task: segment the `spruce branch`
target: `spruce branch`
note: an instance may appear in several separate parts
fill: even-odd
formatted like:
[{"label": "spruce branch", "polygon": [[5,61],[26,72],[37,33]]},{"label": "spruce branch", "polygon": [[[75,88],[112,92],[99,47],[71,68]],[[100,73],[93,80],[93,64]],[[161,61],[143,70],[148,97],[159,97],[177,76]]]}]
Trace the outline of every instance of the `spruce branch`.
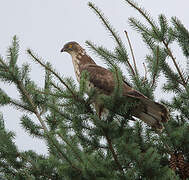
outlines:
[{"label": "spruce branch", "polygon": [[129,72],[131,75],[131,76],[135,77],[135,72],[132,66],[131,65],[131,64],[128,59],[128,57],[125,58],[125,54],[127,56],[126,52],[125,52],[124,48],[116,48],[115,51],[117,55],[117,59],[118,59],[125,64],[126,64],[127,67]]},{"label": "spruce branch", "polygon": [[0,57],[0,64],[2,64],[2,68],[5,69],[7,69],[8,66],[7,65],[4,61],[2,57]]},{"label": "spruce branch", "polygon": [[58,84],[57,86],[55,83],[51,82],[51,85],[56,89],[61,92],[62,92],[62,90],[59,86],[58,88]]},{"label": "spruce branch", "polygon": [[115,62],[113,61],[117,60],[117,58],[114,54],[103,47],[102,46],[98,47],[93,43],[89,41],[86,41],[86,44],[98,55],[106,61],[107,64],[107,61],[109,66],[110,64],[113,68],[115,66]]},{"label": "spruce branch", "polygon": [[60,82],[67,88],[75,99],[77,99],[76,95],[75,94],[71,89],[63,80],[58,74],[42,62],[41,61],[41,60],[36,57],[29,48],[27,51],[30,56],[43,67],[54,75],[56,76],[54,77],[57,77]]},{"label": "spruce branch", "polygon": [[144,33],[142,35],[143,40],[146,44],[148,48],[152,51],[153,51],[155,47],[156,47],[155,42],[152,37]]},{"label": "spruce branch", "polygon": [[80,173],[82,172],[81,169],[80,169],[71,162],[71,161],[67,156],[61,149],[59,144],[57,140],[53,137],[52,136],[49,132],[47,135],[46,133],[47,137],[51,140],[51,142],[55,148],[56,148],[58,153],[59,153],[60,157],[64,157],[62,158],[65,159],[71,167]]},{"label": "spruce branch", "polygon": [[182,73],[178,65],[174,56],[173,55],[171,50],[168,45],[165,41],[164,39],[163,42],[163,43],[167,50],[168,54],[171,58],[174,64],[174,66],[175,66],[178,73],[182,81],[182,85],[186,88],[187,85],[184,78]]},{"label": "spruce branch", "polygon": [[94,9],[94,11],[98,16],[107,29],[111,34],[119,46],[121,49],[122,47],[122,43],[121,39],[118,35],[116,31],[114,29],[110,24],[108,20],[107,20],[96,5],[91,2],[89,2],[88,5],[93,11]]},{"label": "spruce branch", "polygon": [[[50,74],[49,70],[46,69],[45,72],[45,82],[44,87],[45,91],[49,91],[50,89],[51,76],[51,72]],[[51,68],[51,67],[50,63],[45,64],[50,68]]]},{"label": "spruce branch", "polygon": [[108,135],[107,131],[106,133],[107,130],[103,129],[103,131],[105,135],[107,142],[111,152],[115,162],[116,163],[118,167],[122,174],[123,173],[124,174],[123,168],[122,168],[121,164],[120,164],[116,153],[113,147],[112,142],[112,141]]},{"label": "spruce branch", "polygon": [[124,32],[126,36],[127,40],[128,41],[131,53],[134,65],[134,67],[136,75],[138,75],[138,70],[137,69],[136,62],[133,50],[129,37],[127,31],[125,30]]},{"label": "spruce branch", "polygon": [[126,63],[129,67],[129,69],[131,72],[132,76],[135,76],[135,72],[130,63],[128,60],[128,56],[125,48],[122,41],[121,40],[121,39],[117,33],[114,29],[114,27],[113,29],[108,21],[100,11],[93,3],[89,2],[88,4],[90,8],[94,10],[94,11],[98,16],[101,20],[105,26],[114,38],[118,45],[118,47],[116,47],[115,52],[117,54],[116,56],[118,60],[122,62],[126,61]]},{"label": "spruce branch", "polygon": [[154,21],[150,16],[143,8],[139,7],[140,6],[136,3],[130,0],[125,0],[125,1],[138,11],[142,16],[146,19],[153,29],[153,30],[156,34],[157,35],[156,29],[157,30],[158,29],[157,26],[156,26]]},{"label": "spruce branch", "polygon": [[[153,30],[153,31],[158,38],[159,36],[158,27],[156,26],[154,22],[144,9],[140,8],[137,4],[130,0],[124,0],[128,3],[138,11],[147,21],[151,26]],[[168,46],[168,43],[164,40],[166,39],[161,40],[162,42],[166,48],[168,53],[172,60],[182,81],[182,85],[186,88],[186,83],[182,73],[181,74],[181,70],[179,68],[175,58],[174,57],[172,53],[172,52]],[[164,23],[164,29],[166,25],[165,24],[165,20],[162,16],[160,19],[163,19]],[[136,25],[138,24],[136,23],[135,23]],[[143,28],[140,29],[143,30]]]},{"label": "spruce branch", "polygon": [[0,111],[0,131],[5,129],[4,118],[3,119],[3,115]]},{"label": "spruce branch", "polygon": [[[31,90],[37,93],[49,96],[57,97],[58,98],[62,97],[59,93],[59,95],[48,92],[43,91],[35,89],[33,89]],[[68,97],[71,98],[73,96]]]},{"label": "spruce branch", "polygon": [[[53,110],[54,111],[59,114],[66,119],[70,120],[71,123],[72,119],[68,114],[67,114],[61,111],[56,107],[55,108],[54,104],[48,104],[49,108]],[[71,126],[70,128],[72,128]]]},{"label": "spruce branch", "polygon": [[[164,91],[165,90],[167,90],[167,88],[164,88],[166,86],[170,86],[170,83],[172,87],[171,89],[172,91],[176,89],[177,89],[179,93],[180,89],[179,91],[180,88],[179,87],[180,84],[183,85],[182,82],[182,80],[181,82],[178,74],[173,72],[172,70],[166,62],[162,62],[164,63],[160,62],[162,63],[161,68],[161,69],[165,75],[168,80],[168,84],[163,87]],[[170,88],[169,89],[170,91]]]},{"label": "spruce branch", "polygon": [[[28,102],[31,106],[34,111],[34,113],[39,121],[41,125],[42,126],[44,131],[48,138],[54,145],[58,151],[64,158],[65,159],[66,159],[68,163],[72,165],[73,168],[78,170],[78,168],[76,168],[64,154],[58,146],[54,141],[55,141],[55,139],[51,139],[53,138],[48,135],[48,130],[45,124],[45,123],[41,117],[40,113],[38,112],[37,107],[34,103],[30,95],[24,87],[21,81],[17,80],[17,82],[16,83],[18,88],[26,98]],[[13,74],[12,74],[13,76],[15,75]],[[11,71],[10,73],[12,73]]]},{"label": "spruce branch", "polygon": [[59,132],[57,132],[58,136],[69,146],[75,155],[78,160],[83,164],[84,163],[80,156],[80,155],[72,146],[66,138],[64,138],[64,136]]},{"label": "spruce branch", "polygon": [[[86,145],[87,144],[88,147],[89,145],[94,149],[96,150],[101,149],[107,150],[109,148],[107,146],[98,144],[93,142],[92,140],[92,142],[88,139],[82,136],[80,132],[78,133],[77,131],[76,135],[83,143],[84,141]],[[82,127],[83,128],[87,129],[88,131],[88,128]]]},{"label": "spruce branch", "polygon": [[48,132],[48,130],[46,126],[44,121],[42,119],[38,111],[37,112],[37,108],[28,92],[26,90],[23,85],[19,80],[17,83],[18,88],[19,88],[23,95],[26,95],[24,96],[28,99],[27,100],[31,106],[34,111],[36,116],[40,122],[45,132]]},{"label": "spruce branch", "polygon": [[130,19],[129,17],[129,23],[131,27],[140,33],[145,34],[149,36],[151,36],[151,34],[150,29],[146,27],[146,26],[136,19],[131,17]]},{"label": "spruce branch", "polygon": [[159,46],[157,46],[156,53],[156,66],[154,67],[156,67],[154,72],[152,81],[151,88],[153,87],[155,83],[158,70],[159,62]]},{"label": "spruce branch", "polygon": [[31,113],[35,113],[35,111],[29,107],[25,105],[20,102],[19,102],[16,100],[10,99],[10,104],[18,108],[21,108],[22,110],[26,110],[30,112]]},{"label": "spruce branch", "polygon": [[116,95],[122,95],[123,88],[122,87],[123,83],[122,85],[122,74],[119,68],[117,67],[114,68],[114,72],[116,83],[115,91],[114,95],[116,92]]},{"label": "spruce branch", "polygon": [[[161,141],[166,148],[165,148],[167,153],[170,154],[171,154],[172,151],[171,148],[167,143],[165,138],[163,134],[157,131],[157,133],[161,139]],[[166,129],[165,128],[165,130],[166,130]]]},{"label": "spruce branch", "polygon": [[13,40],[11,48],[10,46],[8,50],[8,54],[7,56],[9,60],[9,67],[12,68],[14,74],[14,71],[15,67],[18,57],[19,47],[18,40],[16,36],[15,37],[14,35]]},{"label": "spruce branch", "polygon": [[[38,114],[37,108],[32,99],[30,95],[24,87],[24,86],[20,80],[19,81],[17,77],[15,77],[15,74],[11,71],[10,70],[6,65],[5,63],[1,61],[2,63],[5,67],[8,73],[9,72],[11,75],[13,79],[14,77],[15,84],[16,84],[18,88],[26,98],[32,109],[32,110],[35,114],[40,122],[44,130],[45,131],[47,132],[48,131],[46,126],[44,122],[41,118],[39,112]],[[12,101],[13,104],[16,104],[16,102]],[[28,109],[29,108],[25,109],[28,110]]]},{"label": "spruce branch", "polygon": [[162,37],[162,40],[165,40],[169,27],[168,26],[167,18],[164,16],[166,15],[160,14],[158,18],[159,20],[159,22],[161,29],[160,29]]},{"label": "spruce branch", "polygon": [[86,43],[90,48],[96,52],[98,53],[96,54],[98,54],[105,58],[107,56],[113,59],[114,59],[118,58],[114,55],[114,53],[101,46],[96,47],[98,46],[96,45],[90,41],[86,41]]},{"label": "spruce branch", "polygon": [[[16,78],[14,73],[7,67],[5,63],[1,63],[5,66],[6,71],[10,73],[14,79],[14,81],[21,93],[26,97],[27,101],[30,105],[34,112],[34,113],[38,119],[43,128],[43,129],[49,140],[50,141],[53,143],[57,150],[70,165],[75,169],[80,171],[81,172],[78,168],[74,166],[64,153],[62,151],[59,147],[57,143],[53,142],[56,141],[55,139],[49,136],[48,130],[45,124],[45,123],[41,117],[41,116],[38,111],[37,108],[37,107],[33,101],[30,95],[25,88],[21,81]],[[15,102],[12,103],[16,104]]]},{"label": "spruce branch", "polygon": [[181,47],[184,55],[188,58],[189,56],[189,45],[188,47],[189,41],[189,32],[187,28],[186,30],[186,28],[181,22],[178,18],[174,17],[171,18],[171,19],[174,26],[174,28],[170,34],[175,37],[177,41]]},{"label": "spruce branch", "polygon": [[35,123],[26,115],[22,116],[21,120],[21,124],[25,129],[25,130],[31,134],[33,136],[35,136],[39,138],[43,138],[43,133],[39,130],[42,130],[42,127],[39,125]]},{"label": "spruce branch", "polygon": [[[148,22],[151,26],[156,36],[159,37],[158,29],[153,21],[145,11],[145,10],[141,8],[135,3],[130,0],[126,0],[126,2],[127,2],[139,12]],[[183,86],[186,88],[186,83],[184,78],[182,74],[180,69],[179,68],[177,62],[176,64],[176,60],[173,55],[169,47],[168,48],[168,43],[167,43],[164,38],[163,40],[161,39],[162,42],[166,48],[169,56],[170,56],[173,62],[182,81]],[[162,23],[161,24],[162,28],[165,28],[163,29],[161,30],[166,32],[166,21],[164,17],[162,15],[160,18]],[[142,27],[143,28],[139,28],[142,30],[146,29]],[[138,26],[138,23],[135,23],[136,26]]]},{"label": "spruce branch", "polygon": [[0,87],[0,105],[6,105],[10,103],[10,99],[11,99]]}]

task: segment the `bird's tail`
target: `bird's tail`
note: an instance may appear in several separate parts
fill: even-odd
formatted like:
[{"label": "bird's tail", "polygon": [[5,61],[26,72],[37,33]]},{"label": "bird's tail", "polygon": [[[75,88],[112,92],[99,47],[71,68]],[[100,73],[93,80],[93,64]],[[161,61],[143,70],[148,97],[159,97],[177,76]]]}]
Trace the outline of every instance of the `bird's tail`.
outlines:
[{"label": "bird's tail", "polygon": [[162,123],[164,123],[168,121],[169,117],[169,113],[166,107],[163,105],[153,101],[147,98],[142,98],[144,99],[140,99],[142,106],[142,108],[138,109],[136,108],[135,112],[134,110],[134,116],[142,120],[150,126],[156,129],[160,129],[159,130],[163,129],[163,127]]}]

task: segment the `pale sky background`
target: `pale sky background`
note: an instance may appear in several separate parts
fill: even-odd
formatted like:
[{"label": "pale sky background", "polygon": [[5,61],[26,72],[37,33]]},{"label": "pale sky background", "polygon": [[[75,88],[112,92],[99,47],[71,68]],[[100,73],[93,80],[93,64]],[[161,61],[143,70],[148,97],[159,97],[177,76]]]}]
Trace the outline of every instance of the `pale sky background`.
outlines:
[{"label": "pale sky background", "polygon": [[[28,62],[32,64],[31,76],[38,84],[42,84],[44,79],[44,74],[40,66],[32,63],[32,61],[26,54],[26,49],[29,48],[33,49],[36,53],[46,61],[50,61],[56,70],[65,76],[71,76],[75,78],[71,58],[68,54],[61,54],[60,50],[65,43],[73,40],[79,42],[82,46],[86,48],[85,43],[86,40],[90,40],[100,45],[103,45],[108,48],[114,47],[114,43],[99,20],[93,12],[87,5],[88,0],[4,0],[0,0],[0,20],[1,24],[0,33],[0,55],[5,57],[7,48],[11,44],[12,38],[15,34],[19,37],[20,45],[19,62],[20,66],[24,62]],[[138,66],[143,67],[141,66],[145,56],[148,51],[142,42],[140,37],[128,24],[128,18],[132,16],[136,17],[140,17],[136,10],[127,5],[124,0],[94,0],[90,2],[94,2],[104,13],[111,23],[117,30],[125,43],[127,43],[124,33],[124,29],[128,31],[130,39],[132,42]],[[11,107],[4,107],[0,109],[4,116],[6,128],[15,132],[16,136],[15,142],[20,150],[27,150],[32,149],[39,153],[43,154],[47,152],[47,149],[45,143],[38,139],[29,137],[21,127],[19,119],[22,115],[22,113]],[[166,15],[169,19],[173,16],[177,16],[188,29],[189,26],[188,1],[168,0],[160,0],[156,1],[148,0],[138,0],[137,2],[149,12],[157,21],[157,16],[162,13]],[[3,87],[10,96],[16,98],[18,94],[13,86],[4,84],[0,81],[0,87]],[[96,58],[97,63],[104,66],[101,60]],[[88,53],[95,59],[95,54]],[[157,98],[161,95],[157,92]]]}]

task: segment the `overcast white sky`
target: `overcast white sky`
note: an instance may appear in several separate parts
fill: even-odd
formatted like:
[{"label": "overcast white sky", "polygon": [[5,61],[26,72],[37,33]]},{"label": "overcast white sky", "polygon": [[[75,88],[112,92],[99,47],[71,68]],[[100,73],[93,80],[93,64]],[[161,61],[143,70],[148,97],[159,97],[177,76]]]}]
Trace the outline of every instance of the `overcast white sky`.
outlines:
[{"label": "overcast white sky", "polygon": [[[7,47],[10,45],[13,35],[17,35],[19,37],[20,45],[20,51],[19,64],[26,62],[32,62],[25,52],[27,48],[33,49],[43,59],[51,62],[57,70],[66,76],[71,76],[75,78],[72,66],[71,57],[67,54],[61,54],[60,51],[64,43],[74,40],[78,42],[85,47],[85,41],[90,40],[100,45],[102,44],[108,48],[112,48],[114,44],[97,17],[87,6],[87,0],[32,0],[28,1],[24,0],[0,0],[0,5],[1,9],[0,14],[0,20],[1,24],[0,33],[0,54],[5,57]],[[128,19],[130,16],[139,17],[137,12],[127,5],[124,0],[92,0],[104,13],[109,19],[112,24],[117,30],[122,38],[127,43],[123,31],[127,30],[133,45],[138,65],[140,66],[148,50],[143,45],[139,35],[128,26]],[[0,108],[4,115],[6,127],[15,132],[17,136],[15,140],[20,150],[25,150],[32,149],[40,153],[46,153],[47,149],[45,145],[42,141],[29,137],[20,126],[19,117],[21,117],[22,113],[9,107]],[[138,0],[138,3],[142,5],[157,20],[157,15],[163,13],[169,18],[176,15],[183,23],[187,27],[189,27],[188,14],[189,1],[163,0],[154,1],[150,0]],[[41,67],[33,63],[31,75],[34,80],[40,85],[43,81],[43,72]],[[3,87],[11,96],[16,98],[18,94],[16,92],[14,87],[5,85],[0,82],[0,87]],[[103,65],[99,58],[96,63]],[[94,58],[96,55],[88,53]]]}]

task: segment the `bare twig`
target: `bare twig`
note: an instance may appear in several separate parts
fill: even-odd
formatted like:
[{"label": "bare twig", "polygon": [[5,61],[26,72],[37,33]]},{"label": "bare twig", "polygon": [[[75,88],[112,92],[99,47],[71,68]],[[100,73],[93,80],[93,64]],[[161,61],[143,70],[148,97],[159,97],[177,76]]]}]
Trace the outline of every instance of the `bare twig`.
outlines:
[{"label": "bare twig", "polygon": [[130,49],[133,61],[134,65],[134,67],[136,75],[138,75],[138,69],[137,71],[136,61],[134,55],[133,49],[127,32],[125,29],[124,33],[125,32],[126,37],[129,44]]},{"label": "bare twig", "polygon": [[127,62],[132,73],[135,78],[135,74],[136,75],[134,70],[128,60],[125,61]]},{"label": "bare twig", "polygon": [[145,74],[144,76],[143,83],[146,81],[147,77],[147,69],[145,63],[143,63]]}]

